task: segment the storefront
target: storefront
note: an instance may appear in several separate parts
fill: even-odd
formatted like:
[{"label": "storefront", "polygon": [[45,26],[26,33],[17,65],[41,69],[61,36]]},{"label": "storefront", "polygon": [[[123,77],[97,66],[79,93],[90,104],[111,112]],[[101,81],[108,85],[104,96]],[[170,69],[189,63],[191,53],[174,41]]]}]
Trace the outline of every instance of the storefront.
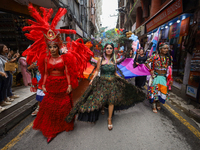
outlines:
[{"label": "storefront", "polygon": [[[195,35],[194,34],[200,31],[193,26],[199,26],[196,23],[195,18],[199,18],[194,16],[195,9],[189,13],[184,13],[183,7],[182,0],[177,0],[171,4],[163,10],[155,17],[149,21],[146,25],[146,30],[149,43],[152,39],[155,32],[159,30],[159,39],[158,43],[163,42],[170,44],[170,53],[173,58],[173,75],[174,81],[173,86],[180,90],[180,96],[185,95],[185,94],[192,98],[191,94],[198,99],[198,92],[200,89],[199,84],[200,80],[196,78],[200,75],[199,65],[200,61],[200,57],[199,42],[194,42],[197,37],[196,37],[191,40],[191,34]],[[190,30],[195,28],[197,31]],[[200,102],[200,100],[197,101]]]},{"label": "storefront", "polygon": [[21,52],[25,50],[31,43],[32,45],[32,41],[28,40],[24,35],[26,33],[22,31],[22,29],[23,27],[28,25],[28,24],[26,20],[31,17],[14,14],[4,12],[0,12],[0,43],[2,43],[6,45],[11,50],[17,51],[18,50]]},{"label": "storefront", "polygon": [[186,35],[187,37],[189,24],[191,14],[181,14],[183,13],[183,9],[182,0],[178,0],[171,4],[160,12],[158,15],[146,24],[146,29],[147,33],[148,41],[151,41],[155,32],[159,29],[159,39],[158,44],[161,42],[165,42],[169,44],[170,46],[170,54],[172,55],[173,59],[173,71],[174,81],[175,79],[174,85],[179,88],[181,88],[181,84],[183,83],[184,70],[187,53],[184,48],[184,42]]},{"label": "storefront", "polygon": [[189,98],[196,101],[196,102],[200,103],[200,18],[200,9],[199,9],[195,11],[194,15],[194,19],[193,23],[190,27],[188,35],[185,41],[186,48],[189,56],[187,60],[188,64],[188,66],[186,66],[189,73],[188,74],[188,82],[186,88],[186,93]]},{"label": "storefront", "polygon": [[[33,42],[27,39],[24,35],[27,32],[23,32],[22,29],[23,27],[28,25],[27,20],[31,18],[27,5],[28,3],[27,4],[24,0],[24,3],[20,3],[19,1],[7,0],[1,0],[0,11],[0,43],[6,44],[10,49],[15,51],[15,53],[18,49],[21,52],[23,52],[29,45],[33,43]],[[39,6],[34,4],[33,5],[34,7],[39,8]]]},{"label": "storefront", "polygon": [[183,14],[177,17],[165,24],[161,26],[160,27],[161,30],[160,35],[160,42],[165,42],[169,44],[170,48],[170,53],[173,58],[173,74],[175,83],[173,84],[179,88],[181,88],[181,84],[183,83],[184,74],[185,66],[187,58],[187,51],[185,48],[185,41],[187,37],[189,29],[190,24],[191,24],[193,19],[193,15],[191,14]]}]

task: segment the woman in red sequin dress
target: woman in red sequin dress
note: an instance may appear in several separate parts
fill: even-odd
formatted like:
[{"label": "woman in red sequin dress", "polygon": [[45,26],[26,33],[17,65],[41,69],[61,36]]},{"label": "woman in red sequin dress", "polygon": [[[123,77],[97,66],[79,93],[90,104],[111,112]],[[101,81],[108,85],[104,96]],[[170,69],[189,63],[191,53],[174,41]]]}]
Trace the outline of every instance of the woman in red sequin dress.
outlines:
[{"label": "woman in red sequin dress", "polygon": [[[74,34],[77,32],[73,30],[61,29],[55,29],[55,28],[60,18],[68,11],[64,8],[60,8],[51,23],[51,25],[48,23],[54,10],[40,7],[40,11],[44,14],[40,14],[32,5],[29,5],[29,9],[32,15],[37,22],[30,20],[27,21],[32,25],[30,26],[24,26],[23,31],[27,30],[31,32],[25,34],[28,39],[35,41],[30,47],[24,51],[22,55],[27,56],[27,63],[31,64],[37,61],[37,65],[39,70],[41,74],[41,78],[38,86],[41,87],[45,94],[45,95],[40,105],[39,111],[35,120],[33,124],[33,129],[40,130],[47,139],[48,144],[58,133],[64,131],[68,131],[73,130],[74,125],[74,121],[69,123],[65,122],[65,118],[69,113],[72,108],[73,103],[71,94],[72,88],[78,87],[78,78],[83,77],[83,72],[86,68],[91,56],[94,56],[90,49],[85,46],[82,39],[80,39],[71,42],[71,44],[64,45],[61,40],[60,33],[70,34]],[[59,51],[63,46],[67,48],[67,53],[59,56]]]}]

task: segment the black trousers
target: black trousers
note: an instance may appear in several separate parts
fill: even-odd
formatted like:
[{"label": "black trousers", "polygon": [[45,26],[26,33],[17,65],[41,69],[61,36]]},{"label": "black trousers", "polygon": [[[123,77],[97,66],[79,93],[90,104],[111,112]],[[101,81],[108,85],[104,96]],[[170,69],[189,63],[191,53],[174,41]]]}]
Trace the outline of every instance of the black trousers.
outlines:
[{"label": "black trousers", "polygon": [[146,76],[138,76],[140,77],[135,77],[135,86],[139,87],[140,88],[144,86],[146,81]]}]

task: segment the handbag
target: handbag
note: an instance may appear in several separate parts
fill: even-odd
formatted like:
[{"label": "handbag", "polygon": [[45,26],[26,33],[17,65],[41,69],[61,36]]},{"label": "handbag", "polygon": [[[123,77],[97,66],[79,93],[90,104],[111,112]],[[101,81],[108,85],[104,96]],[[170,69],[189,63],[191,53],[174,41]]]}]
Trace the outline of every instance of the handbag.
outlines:
[{"label": "handbag", "polygon": [[15,71],[16,69],[17,67],[18,69],[18,65],[15,63],[6,62],[5,65],[5,66],[4,70],[7,71]]}]

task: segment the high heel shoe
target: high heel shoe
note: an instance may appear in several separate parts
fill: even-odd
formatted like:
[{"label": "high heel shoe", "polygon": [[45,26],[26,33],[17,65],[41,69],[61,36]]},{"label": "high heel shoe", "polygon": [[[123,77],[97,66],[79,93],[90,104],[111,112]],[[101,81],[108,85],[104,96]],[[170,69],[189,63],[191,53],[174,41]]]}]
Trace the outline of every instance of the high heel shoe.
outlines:
[{"label": "high heel shoe", "polygon": [[[113,128],[113,125],[111,124],[109,125],[108,123],[108,129],[110,132]],[[108,122],[110,120],[112,120],[112,118],[108,118]]]},{"label": "high heel shoe", "polygon": [[47,143],[49,143],[55,138],[53,137],[48,137],[47,139]]},{"label": "high heel shoe", "polygon": [[101,111],[102,116],[103,115],[105,114],[105,110],[103,108]]}]

